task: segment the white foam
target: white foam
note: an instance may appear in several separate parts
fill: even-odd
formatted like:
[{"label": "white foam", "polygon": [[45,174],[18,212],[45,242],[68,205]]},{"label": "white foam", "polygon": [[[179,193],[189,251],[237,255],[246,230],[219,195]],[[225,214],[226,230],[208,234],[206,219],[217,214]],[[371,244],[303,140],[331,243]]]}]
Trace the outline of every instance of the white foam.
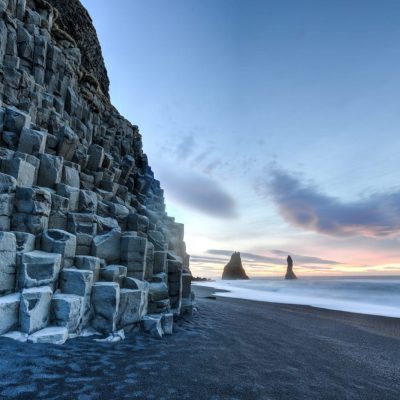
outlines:
[{"label": "white foam", "polygon": [[314,279],[308,278],[295,281],[256,279],[245,281],[224,281],[218,280],[214,282],[194,283],[195,285],[212,287],[216,289],[228,290],[230,292],[217,292],[216,296],[238,298],[256,301],[303,305],[335,310],[374,315],[400,318],[400,278],[350,278]]}]

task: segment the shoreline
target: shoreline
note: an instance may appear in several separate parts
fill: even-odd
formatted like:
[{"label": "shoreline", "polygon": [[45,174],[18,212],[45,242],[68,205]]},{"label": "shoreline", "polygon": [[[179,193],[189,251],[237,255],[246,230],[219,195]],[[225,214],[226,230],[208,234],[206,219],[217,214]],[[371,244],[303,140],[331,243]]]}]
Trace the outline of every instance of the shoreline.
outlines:
[{"label": "shoreline", "polygon": [[210,286],[196,285],[192,285],[193,290],[197,298],[206,299],[212,296],[216,296],[220,299],[249,302],[258,304],[258,303],[270,305],[279,308],[284,308],[323,318],[334,319],[349,323],[356,327],[362,328],[375,333],[396,338],[400,338],[400,318],[396,317],[385,316],[338,310],[299,304],[272,302],[261,300],[256,300],[239,298],[228,296],[219,296],[218,293],[230,292],[227,290],[217,289]]},{"label": "shoreline", "polygon": [[[281,292],[281,287],[277,287],[278,291],[273,287],[268,290],[258,287],[246,286],[249,281],[231,280],[215,280],[211,282],[193,282],[191,287],[206,287],[212,290],[221,297],[239,299],[267,303],[307,306],[319,309],[329,310],[384,317],[400,319],[400,307],[393,301],[386,304],[382,297],[378,303],[372,296],[371,302],[361,301],[358,299],[344,296],[340,299],[334,296],[329,296],[334,292],[329,287],[325,297],[319,292],[316,296],[313,292],[313,286],[307,294],[304,290],[296,292],[292,292],[285,290],[285,286]],[[254,279],[253,282],[264,282],[260,279]],[[400,292],[395,295],[400,302]],[[280,280],[278,282],[284,283],[286,281]],[[267,279],[265,283],[271,283]],[[292,285],[296,290],[296,284]],[[379,296],[386,292],[382,291]],[[299,280],[294,282],[303,282]],[[243,285],[239,284],[243,281]],[[400,286],[400,279],[398,283]]]},{"label": "shoreline", "polygon": [[0,398],[23,400],[58,400],[62,399],[103,400],[112,398],[149,400],[160,399],[170,400],[183,399],[210,400],[292,400],[397,400],[400,389],[400,320],[298,306],[212,296],[214,289],[192,286],[197,295],[194,315],[179,319],[174,325],[174,335],[158,339],[139,333],[127,334],[125,340],[116,343],[96,342],[91,338],[79,338],[68,341],[63,346],[22,343],[0,337],[0,350],[3,355],[0,365]]}]

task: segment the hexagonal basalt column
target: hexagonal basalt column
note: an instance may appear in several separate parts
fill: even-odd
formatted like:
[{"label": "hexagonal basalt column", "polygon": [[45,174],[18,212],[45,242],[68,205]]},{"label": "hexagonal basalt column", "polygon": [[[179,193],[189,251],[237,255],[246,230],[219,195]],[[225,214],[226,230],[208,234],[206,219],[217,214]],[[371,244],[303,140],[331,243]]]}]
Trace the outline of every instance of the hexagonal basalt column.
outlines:
[{"label": "hexagonal basalt column", "polygon": [[48,252],[61,254],[62,258],[62,267],[68,267],[73,265],[76,249],[76,236],[66,231],[55,229],[49,229],[51,230],[44,231],[42,235],[42,250]]}]

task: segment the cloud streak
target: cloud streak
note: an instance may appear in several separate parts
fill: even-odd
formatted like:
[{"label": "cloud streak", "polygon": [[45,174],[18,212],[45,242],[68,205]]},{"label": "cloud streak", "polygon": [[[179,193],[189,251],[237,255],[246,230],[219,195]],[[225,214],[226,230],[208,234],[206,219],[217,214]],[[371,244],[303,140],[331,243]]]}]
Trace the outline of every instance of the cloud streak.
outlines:
[{"label": "cloud streak", "polygon": [[335,236],[344,236],[385,237],[400,234],[400,190],[374,194],[353,202],[344,202],[337,198],[325,194],[312,184],[303,182],[296,177],[280,170],[273,170],[271,179],[265,187],[277,206],[280,214],[286,221],[296,226],[307,230]]},{"label": "cloud streak", "polygon": [[194,172],[178,171],[167,168],[162,168],[158,173],[165,189],[171,197],[182,204],[210,216],[225,219],[232,219],[237,217],[237,206],[233,197],[228,193],[224,189],[220,183],[212,178],[201,175]]},{"label": "cloud streak", "polygon": [[[286,265],[286,257],[290,253],[296,264],[336,265],[342,264],[340,262],[315,257],[300,255],[280,250],[272,250],[269,252],[273,255],[268,256],[245,252],[241,252],[241,257],[243,261],[247,262],[266,263],[271,264]],[[207,254],[224,256],[225,257],[230,257],[233,252],[232,250],[210,249],[207,252]],[[220,260],[226,263],[228,259],[224,259]],[[274,255],[282,256],[280,257],[274,257]]]}]

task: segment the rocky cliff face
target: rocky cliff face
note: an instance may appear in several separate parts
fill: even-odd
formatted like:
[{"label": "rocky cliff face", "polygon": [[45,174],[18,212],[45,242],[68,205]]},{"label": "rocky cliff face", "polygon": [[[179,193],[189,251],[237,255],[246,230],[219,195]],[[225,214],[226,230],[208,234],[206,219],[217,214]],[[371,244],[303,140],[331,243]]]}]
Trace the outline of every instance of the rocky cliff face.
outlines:
[{"label": "rocky cliff face", "polygon": [[122,117],[110,102],[108,94],[108,79],[96,34],[88,14],[78,1],[0,0],[0,300],[0,333],[24,340],[60,343],[90,327],[107,334],[123,330],[130,331],[139,326],[157,336],[171,332],[173,315],[191,311],[189,257],[186,253],[183,227],[166,214],[162,189],[153,174],[142,148],[141,136],[137,127]]}]

